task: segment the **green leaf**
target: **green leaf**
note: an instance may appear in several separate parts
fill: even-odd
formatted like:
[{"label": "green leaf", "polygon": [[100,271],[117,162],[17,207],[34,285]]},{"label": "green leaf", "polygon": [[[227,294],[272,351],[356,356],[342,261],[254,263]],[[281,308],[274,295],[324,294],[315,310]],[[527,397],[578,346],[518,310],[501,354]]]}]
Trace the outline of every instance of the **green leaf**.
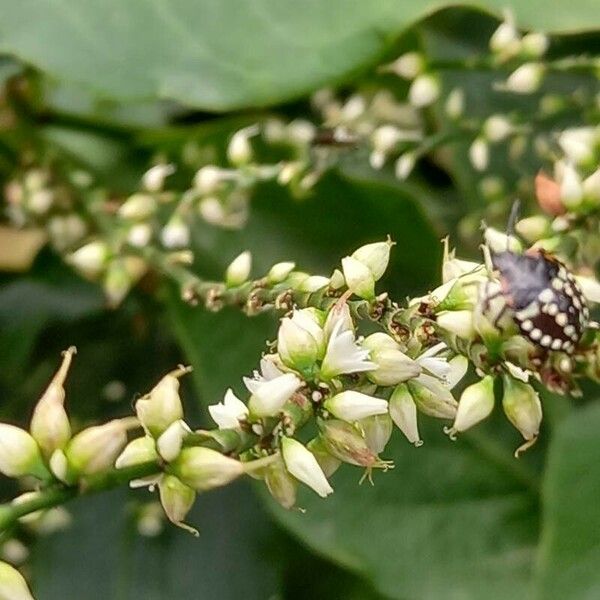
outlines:
[{"label": "green leaf", "polygon": [[596,403],[572,414],[558,429],[551,444],[543,490],[543,508],[542,531],[536,577],[535,598],[542,600],[590,600],[600,595],[600,546],[598,533],[600,529],[600,449],[600,406]]},{"label": "green leaf", "polygon": [[[143,537],[137,534],[133,503],[127,512],[128,493],[124,490],[81,499],[72,504],[73,523],[67,530],[39,538],[33,549],[32,568],[34,576],[33,587],[37,600],[62,600],[66,598],[120,600],[155,600],[213,598],[224,600],[263,600],[273,595],[277,588],[278,564],[273,558],[277,551],[272,527],[247,486],[238,484],[200,497],[187,520],[200,530],[199,539],[167,523],[162,534],[154,538]],[[147,491],[135,495],[146,500],[152,499]]]},{"label": "green leaf", "polygon": [[417,450],[411,446],[396,432],[384,457],[395,459],[395,469],[385,474],[374,473],[375,486],[358,486],[359,470],[351,467],[342,468],[331,480],[336,492],[325,501],[308,492],[300,498],[299,505],[306,509],[306,514],[283,510],[269,502],[278,520],[309,547],[368,578],[381,593],[397,599],[430,600],[449,598],[480,600],[484,589],[486,599],[524,598],[529,582],[537,533],[536,500],[506,446],[499,451],[500,464],[462,438],[454,445],[442,434],[438,424],[424,428],[425,445]]},{"label": "green leaf", "polygon": [[[427,13],[440,7],[438,2],[419,3],[396,0],[304,0],[254,0],[250,2],[235,0],[167,0],[91,1],[1,0],[0,51],[12,54],[58,80],[84,86],[103,98],[121,101],[160,99],[175,100],[188,106],[219,111],[243,107],[272,104],[304,95],[321,86],[337,83],[375,63],[397,35]],[[550,10],[540,0],[527,2],[488,0],[478,5],[496,11],[512,4],[521,25],[564,31],[598,26],[596,0],[582,0],[558,4]]]}]

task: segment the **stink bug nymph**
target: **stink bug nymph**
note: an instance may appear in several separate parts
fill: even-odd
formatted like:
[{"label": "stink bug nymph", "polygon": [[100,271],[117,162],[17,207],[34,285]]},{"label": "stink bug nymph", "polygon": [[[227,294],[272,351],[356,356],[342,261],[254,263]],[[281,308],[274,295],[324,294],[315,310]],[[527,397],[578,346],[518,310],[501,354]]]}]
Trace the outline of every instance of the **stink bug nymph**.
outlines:
[{"label": "stink bug nymph", "polygon": [[[499,275],[500,290],[496,295],[502,295],[506,306],[496,318],[496,323],[505,311],[510,308],[514,320],[522,335],[538,347],[572,353],[575,349],[589,323],[589,312],[584,295],[575,278],[565,265],[552,255],[540,249],[531,248],[522,254],[508,249],[498,252],[491,251],[491,262],[494,269]],[[516,206],[509,222],[509,234],[516,215]]]}]

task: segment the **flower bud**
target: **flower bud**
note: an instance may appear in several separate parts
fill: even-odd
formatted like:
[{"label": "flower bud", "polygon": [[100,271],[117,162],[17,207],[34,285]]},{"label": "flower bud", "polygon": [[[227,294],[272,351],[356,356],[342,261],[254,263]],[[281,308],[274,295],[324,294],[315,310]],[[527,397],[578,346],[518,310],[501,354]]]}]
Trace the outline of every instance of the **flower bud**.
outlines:
[{"label": "flower bud", "polygon": [[578,165],[583,165],[594,162],[596,139],[597,135],[593,127],[578,127],[568,129],[562,132],[558,138],[558,142],[568,161]]},{"label": "flower bud", "polygon": [[421,372],[421,368],[418,363],[403,353],[400,349],[400,345],[395,342],[390,336],[382,332],[378,332],[369,336],[363,341],[362,346],[370,351],[369,358],[377,367],[375,370],[367,373],[368,378],[374,383],[378,385],[387,386],[395,385],[399,383],[418,376]]},{"label": "flower bud", "polygon": [[252,254],[248,251],[244,251],[231,262],[226,271],[225,277],[225,281],[228,287],[236,287],[241,285],[247,281],[250,274],[252,263]]},{"label": "flower bud", "polygon": [[195,491],[177,478],[166,473],[161,479],[158,485],[161,504],[167,517],[173,524],[186,530],[196,536],[199,535],[197,530],[183,523],[185,518],[194,504],[196,497]]},{"label": "flower bud", "polygon": [[315,457],[324,474],[328,478],[335,473],[341,464],[341,460],[333,456],[327,449],[322,437],[319,435],[311,440],[307,445],[307,447]]},{"label": "flower bud", "polygon": [[269,284],[277,284],[282,282],[286,280],[295,267],[295,263],[291,262],[281,262],[276,264],[272,267],[267,275],[267,280]]},{"label": "flower bud", "polygon": [[223,402],[209,406],[208,410],[212,418],[220,429],[237,429],[240,425],[240,420],[246,419],[248,415],[248,408],[234,393],[230,387],[225,394]]},{"label": "flower bud", "polygon": [[55,194],[53,190],[49,189],[40,189],[30,193],[27,198],[27,207],[32,214],[39,215],[45,215],[53,206],[55,199]]},{"label": "flower bud", "polygon": [[454,249],[450,251],[448,237],[445,237],[443,241],[444,250],[442,268],[442,280],[444,284],[449,281],[482,267],[480,263],[458,259],[456,258]]},{"label": "flower bud", "polygon": [[173,174],[175,171],[175,166],[172,164],[157,164],[144,173],[142,180],[142,184],[145,189],[152,193],[160,192],[163,188],[166,177]]},{"label": "flower bud", "polygon": [[520,45],[520,35],[516,28],[511,15],[507,15],[505,19],[493,33],[489,41],[489,46],[491,51],[496,54],[507,55],[511,56],[518,53]]},{"label": "flower bud", "polygon": [[393,421],[387,413],[385,414],[380,414],[368,417],[360,421],[359,425],[362,430],[368,447],[376,454],[382,453],[391,437],[393,426]]},{"label": "flower bud", "polygon": [[539,32],[532,32],[527,34],[523,37],[521,42],[522,50],[525,54],[532,58],[539,58],[545,54],[549,46],[549,40],[547,35]]},{"label": "flower bud", "polygon": [[117,213],[121,218],[138,221],[144,221],[148,219],[156,212],[157,204],[153,196],[141,193],[136,193],[128,198],[119,208]]},{"label": "flower bud", "polygon": [[418,76],[412,83],[408,92],[408,98],[411,105],[418,108],[423,108],[432,104],[438,99],[440,92],[440,85],[436,75],[425,73]]},{"label": "flower bud", "polygon": [[198,170],[195,175],[193,183],[198,192],[204,195],[212,194],[218,191],[222,183],[228,179],[229,173],[225,170],[213,165],[206,165]]},{"label": "flower bud", "polygon": [[408,151],[402,154],[397,160],[395,164],[395,174],[396,178],[402,181],[406,180],[412,172],[415,166],[417,158],[416,153]]},{"label": "flower bud", "polygon": [[463,392],[460,399],[455,420],[453,426],[446,431],[452,438],[456,436],[456,433],[464,432],[488,417],[492,411],[494,406],[494,392],[493,388],[494,380],[492,376],[488,375],[478,382],[467,387]]},{"label": "flower bud", "polygon": [[[502,403],[505,414],[514,427],[518,429],[527,442],[532,442],[537,438],[542,418],[542,406],[538,395],[534,388],[529,384],[506,375],[503,379],[504,381],[504,391]],[[519,449],[516,454],[518,456]]]},{"label": "flower bud", "polygon": [[163,377],[150,393],[138,400],[135,405],[136,414],[145,431],[156,439],[174,422],[183,418],[183,409],[179,395],[179,377],[190,371],[191,367],[182,367]]},{"label": "flower bud", "polygon": [[334,492],[333,491],[315,457],[308,449],[295,439],[284,436],[281,440],[281,448],[283,461],[288,472],[294,477],[312,489],[321,497],[325,497]]},{"label": "flower bud", "polygon": [[328,419],[326,420],[319,420],[318,424],[323,444],[326,450],[333,456],[343,462],[357,466],[370,467],[374,467],[378,465],[380,460],[377,455],[369,448],[363,435],[358,431],[356,427],[347,422],[334,419]]},{"label": "flower bud", "polygon": [[510,236],[490,227],[486,227],[484,233],[484,241],[493,253],[499,253],[509,251],[517,253],[521,253],[523,249],[521,244],[518,239],[513,236]]},{"label": "flower bud", "polygon": [[462,338],[469,340],[474,338],[476,334],[473,319],[473,312],[470,310],[458,310],[454,311],[442,311],[436,315],[436,321],[439,327]]},{"label": "flower bud", "polygon": [[18,570],[7,563],[0,561],[0,600],[34,600],[25,580]]},{"label": "flower bud", "polygon": [[329,341],[335,328],[338,334],[347,331],[354,332],[354,323],[347,303],[338,303],[331,308],[327,314],[323,328],[325,339]]},{"label": "flower bud", "polygon": [[176,249],[189,247],[190,242],[190,231],[189,227],[180,214],[174,214],[163,228],[160,234],[161,241],[163,246],[168,249]]},{"label": "flower bud", "polygon": [[388,239],[387,241],[368,244],[360,247],[352,255],[353,258],[359,261],[369,269],[375,281],[379,280],[385,272],[389,263],[390,249],[395,244]]},{"label": "flower bud", "polygon": [[150,462],[157,461],[159,457],[156,451],[156,445],[153,438],[148,435],[135,439],[128,443],[115,462],[115,468],[120,469]]},{"label": "flower bud", "polygon": [[203,447],[190,447],[183,449],[175,461],[169,465],[168,472],[174,475],[187,485],[197,491],[205,491],[226,485],[244,473],[244,465],[239,461],[228,457],[214,450]]},{"label": "flower bud", "polygon": [[134,417],[133,420],[125,419],[116,419],[104,424],[87,428],[75,435],[68,444],[64,452],[68,463],[67,479],[78,474],[90,475],[104,471],[113,467],[117,458],[121,454],[127,443],[127,429],[138,423]]},{"label": "flower bud", "polygon": [[419,411],[429,416],[442,419],[454,419],[457,409],[457,403],[448,388],[443,385],[436,379],[430,376],[422,375],[416,380],[411,380],[406,384]]},{"label": "flower bud", "polygon": [[446,114],[450,119],[455,120],[459,119],[464,112],[465,102],[465,95],[463,89],[459,88],[453,88],[450,92],[447,97],[444,108]]},{"label": "flower bud", "polygon": [[284,364],[301,372],[310,371],[318,358],[322,358],[325,348],[322,325],[322,317],[315,309],[307,308],[308,309],[295,310],[291,318],[282,318],[278,334],[278,353]]},{"label": "flower bud", "polygon": [[30,424],[30,430],[31,434],[39,446],[47,460],[57,448],[64,448],[71,436],[71,430],[68,416],[64,407],[65,393],[64,384],[73,356],[76,351],[75,347],[70,347],[63,355],[63,362],[50,384],[35,407]]},{"label": "flower bud", "polygon": [[0,472],[9,477],[17,478],[26,475],[31,475],[43,479],[48,476],[48,472],[43,463],[40,449],[35,440],[29,433],[18,427],[4,423],[0,423]]},{"label": "flower bud", "polygon": [[348,289],[358,296],[371,301],[375,296],[375,292],[374,288],[375,280],[372,273],[368,267],[360,261],[353,257],[349,256],[342,259],[342,268]]},{"label": "flower bud", "polygon": [[593,173],[589,176],[583,181],[583,191],[586,199],[592,201],[596,204],[600,203],[600,168]]},{"label": "flower bud", "polygon": [[513,130],[513,126],[509,120],[504,116],[500,114],[495,114],[487,118],[483,125],[483,133],[485,138],[489,141],[493,143],[499,142],[505,140],[510,135]]},{"label": "flower bud", "polygon": [[183,420],[176,420],[160,435],[156,442],[156,447],[161,458],[167,462],[171,462],[177,458],[181,450],[184,438],[191,430]]},{"label": "flower bud", "polygon": [[284,461],[280,459],[271,465],[267,470],[265,476],[265,482],[272,497],[282,506],[287,509],[291,509],[295,505],[297,492],[297,483],[288,472],[285,467]]},{"label": "flower bud", "polygon": [[560,199],[563,205],[569,209],[577,208],[583,200],[584,193],[581,178],[580,176],[571,163],[566,163],[563,168],[562,179],[560,185]]},{"label": "flower bud", "polygon": [[372,397],[362,393],[351,390],[347,390],[327,399],[324,403],[324,408],[336,417],[343,420],[350,421],[357,421],[375,415],[387,414],[387,401],[382,399]]},{"label": "flower bud", "polygon": [[253,126],[246,127],[234,133],[230,140],[227,150],[227,156],[230,162],[237,166],[243,165],[249,162],[252,158],[253,151],[249,140],[251,136],[258,134],[258,125],[251,125]]},{"label": "flower bud", "polygon": [[518,221],[515,227],[516,231],[529,243],[534,243],[541,239],[545,238],[551,231],[549,221],[545,216],[539,215],[535,215],[530,217],[525,218]]},{"label": "flower bud", "polygon": [[596,303],[600,303],[600,282],[596,278],[592,277],[580,276],[576,276],[576,280],[580,287],[585,298],[590,302]]},{"label": "flower bud", "polygon": [[302,283],[297,287],[298,291],[308,293],[313,293],[323,289],[328,286],[330,282],[329,278],[322,276],[314,275],[308,277],[302,281]]},{"label": "flower bud", "polygon": [[110,253],[106,244],[101,241],[93,241],[81,247],[66,258],[67,262],[83,275],[91,279],[97,278],[102,272],[106,266],[109,258]]},{"label": "flower bud", "polygon": [[522,65],[512,72],[506,81],[504,87],[507,91],[519,94],[530,94],[536,92],[541,85],[544,72],[544,67],[541,63],[530,62]]},{"label": "flower bud", "polygon": [[408,440],[411,443],[418,447],[423,443],[419,435],[417,419],[417,407],[410,392],[406,384],[399,384],[394,390],[389,401],[389,411],[391,418]]},{"label": "flower bud", "polygon": [[303,384],[302,380],[292,373],[286,373],[268,381],[258,382],[253,387],[252,395],[248,404],[251,414],[258,417],[263,417],[274,416],[278,414],[286,403],[292,396]]},{"label": "flower bud", "polygon": [[153,234],[152,226],[147,223],[136,223],[130,228],[127,237],[127,243],[132,246],[138,248],[143,248],[147,246],[151,239]]},{"label": "flower bud", "polygon": [[475,170],[481,172],[487,169],[489,162],[489,147],[487,142],[483,137],[479,137],[474,140],[469,149],[469,158],[472,165]]},{"label": "flower bud", "polygon": [[425,60],[422,54],[412,51],[402,55],[393,62],[385,67],[385,70],[393,73],[403,78],[411,80],[418,76],[423,71],[425,64]]}]

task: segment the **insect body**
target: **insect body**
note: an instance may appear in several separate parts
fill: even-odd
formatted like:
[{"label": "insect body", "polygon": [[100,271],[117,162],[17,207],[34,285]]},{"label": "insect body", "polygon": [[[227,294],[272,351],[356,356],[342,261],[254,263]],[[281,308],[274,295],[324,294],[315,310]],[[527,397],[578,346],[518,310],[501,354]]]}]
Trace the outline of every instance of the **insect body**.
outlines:
[{"label": "insect body", "polygon": [[491,258],[493,266],[500,274],[501,293],[507,305],[513,312],[514,319],[522,335],[538,347],[570,353],[574,351],[589,321],[589,310],[582,292],[574,277],[562,263],[554,257],[538,249],[531,249],[523,254],[508,251],[492,253]]}]

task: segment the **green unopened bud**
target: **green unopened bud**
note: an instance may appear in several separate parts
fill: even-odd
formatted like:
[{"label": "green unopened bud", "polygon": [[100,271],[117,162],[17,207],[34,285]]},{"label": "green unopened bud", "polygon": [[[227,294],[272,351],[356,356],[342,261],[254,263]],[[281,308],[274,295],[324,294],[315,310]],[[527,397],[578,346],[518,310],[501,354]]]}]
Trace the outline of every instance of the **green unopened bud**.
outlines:
[{"label": "green unopened bud", "polygon": [[548,236],[551,232],[550,224],[547,218],[541,215],[536,215],[519,220],[515,227],[516,231],[528,242],[531,244],[539,240]]},{"label": "green unopened bud", "polygon": [[248,251],[244,251],[231,262],[226,271],[225,277],[225,281],[228,287],[236,287],[241,285],[247,281],[250,274],[252,262],[252,254]]},{"label": "green unopened bud", "polygon": [[353,257],[349,256],[342,259],[342,268],[347,287],[353,293],[362,298],[370,300],[375,297],[375,279],[371,271],[364,263]]},{"label": "green unopened bud", "polygon": [[0,561],[0,600],[34,600],[25,580],[21,574],[13,567],[7,563]]},{"label": "green unopened bud", "polygon": [[387,401],[382,399],[377,398],[352,390],[346,390],[326,400],[323,404],[324,408],[336,417],[343,420],[353,422],[375,415],[387,414]]},{"label": "green unopened bud", "polygon": [[312,489],[321,497],[325,497],[334,492],[333,491],[315,457],[303,444],[292,438],[284,437],[281,441],[281,448],[282,456],[286,469],[292,476]]},{"label": "green unopened bud", "polygon": [[386,271],[389,261],[391,247],[395,244],[389,239],[384,242],[378,242],[365,245],[357,249],[352,255],[352,257],[364,264],[371,272],[375,281],[379,280]]},{"label": "green unopened bud", "polygon": [[361,420],[359,424],[363,432],[365,440],[369,448],[376,454],[383,452],[391,436],[393,428],[393,421],[387,413],[372,416]]},{"label": "green unopened bud", "polygon": [[64,451],[68,464],[67,479],[79,475],[90,475],[104,471],[113,467],[117,458],[123,450],[127,443],[127,430],[138,425],[137,419],[133,418],[126,419],[116,419],[104,424],[87,428],[74,436],[70,441]]},{"label": "green unopened bud", "polygon": [[408,440],[411,443],[418,447],[423,443],[419,435],[417,419],[417,406],[406,384],[400,384],[395,388],[389,401],[389,412],[392,419]]},{"label": "green unopened bud", "polygon": [[267,275],[267,280],[269,284],[277,284],[282,282],[286,280],[295,267],[295,263],[291,262],[281,262],[276,264],[272,266]]},{"label": "green unopened bud", "polygon": [[400,345],[388,335],[380,331],[369,336],[363,341],[362,346],[370,351],[369,357],[371,361],[377,365],[376,369],[367,373],[369,380],[379,385],[386,386],[391,386],[418,376],[421,372],[421,368],[416,361],[410,358],[400,350]]},{"label": "green unopened bud", "polygon": [[504,84],[504,88],[508,91],[519,94],[530,94],[536,92],[541,85],[544,74],[544,66],[540,63],[530,62],[522,65],[512,72]]},{"label": "green unopened bud", "polygon": [[469,340],[473,339],[475,336],[475,331],[473,319],[473,312],[470,310],[459,310],[455,311],[445,311],[441,312],[436,315],[436,320],[439,327],[462,338]]},{"label": "green unopened bud", "polygon": [[278,334],[278,352],[284,364],[301,372],[309,371],[315,363],[317,359],[322,358],[325,348],[324,334],[322,327],[323,319],[321,313],[315,309],[308,308],[294,311],[291,318],[282,318]]},{"label": "green unopened bud", "polygon": [[419,380],[412,380],[406,384],[419,411],[435,418],[446,419],[452,419],[455,417],[458,405],[448,388],[443,385],[435,378],[425,375],[421,375]]},{"label": "green unopened bud", "polygon": [[272,497],[282,506],[287,509],[291,509],[295,505],[297,493],[297,482],[289,473],[285,467],[284,461],[280,459],[268,467],[265,476],[265,482]]},{"label": "green unopened bud", "polygon": [[183,449],[175,461],[169,465],[168,472],[180,479],[185,484],[197,491],[204,491],[223,486],[233,481],[244,473],[244,465],[239,461],[228,457],[212,449],[201,447],[191,447]]},{"label": "green unopened bud", "polygon": [[460,399],[455,420],[452,427],[446,430],[453,440],[457,433],[464,432],[488,417],[492,411],[494,406],[494,392],[493,388],[494,380],[492,376],[487,375],[477,383],[468,386],[463,392]]},{"label": "green unopened bud", "polygon": [[0,423],[0,472],[9,477],[19,477],[27,475],[32,475],[41,479],[46,478],[49,474],[43,463],[40,449],[34,438],[30,434],[18,427],[4,423]]},{"label": "green unopened bud", "polygon": [[318,424],[322,440],[326,450],[333,456],[343,462],[358,466],[369,467],[373,467],[377,465],[379,459],[376,453],[369,448],[364,437],[356,427],[347,422],[334,419],[329,419],[325,420],[320,420]]},{"label": "green unopened bud", "polygon": [[138,400],[135,405],[137,417],[147,433],[157,439],[173,422],[183,418],[183,409],[179,393],[179,377],[191,371],[191,367],[181,367],[163,377],[150,393]]},{"label": "green unopened bud", "polygon": [[66,258],[67,262],[83,275],[91,279],[96,279],[103,271],[107,265],[110,254],[108,247],[103,241],[93,241],[81,247]]},{"label": "green unopened bud", "polygon": [[435,75],[428,73],[423,73],[416,78],[412,83],[409,89],[408,98],[411,105],[418,108],[423,108],[429,106],[435,102],[438,98],[441,90],[439,80]]},{"label": "green unopened bud", "polygon": [[161,504],[169,520],[175,525],[188,531],[197,537],[199,534],[197,530],[187,525],[183,522],[195,502],[196,496],[196,492],[190,487],[181,482],[178,478],[166,473],[160,480],[158,485]]},{"label": "green unopened bud", "polygon": [[326,477],[328,478],[335,473],[340,466],[342,461],[332,455],[327,449],[322,437],[319,435],[311,440],[307,445],[307,447],[315,457]]},{"label": "green unopened bud", "polygon": [[157,204],[155,198],[149,194],[137,193],[128,198],[118,209],[117,214],[122,218],[132,220],[138,220],[142,221],[147,219],[155,213],[157,208]]},{"label": "green unopened bud", "polygon": [[519,430],[526,442],[514,452],[517,457],[523,451],[530,447],[537,439],[542,418],[542,407],[538,394],[531,385],[527,383],[506,375],[503,379],[504,383],[504,392],[502,402],[504,411],[507,417],[514,427]]},{"label": "green unopened bud", "polygon": [[48,387],[34,409],[30,426],[30,431],[47,460],[57,448],[64,448],[71,436],[71,430],[68,416],[64,407],[65,393],[64,384],[73,356],[76,352],[75,347],[71,347],[64,352],[62,364]]},{"label": "green unopened bud", "polygon": [[159,457],[156,450],[156,445],[154,439],[147,435],[133,440],[127,444],[127,445],[115,461],[115,468],[120,469],[132,466],[157,461]]}]

